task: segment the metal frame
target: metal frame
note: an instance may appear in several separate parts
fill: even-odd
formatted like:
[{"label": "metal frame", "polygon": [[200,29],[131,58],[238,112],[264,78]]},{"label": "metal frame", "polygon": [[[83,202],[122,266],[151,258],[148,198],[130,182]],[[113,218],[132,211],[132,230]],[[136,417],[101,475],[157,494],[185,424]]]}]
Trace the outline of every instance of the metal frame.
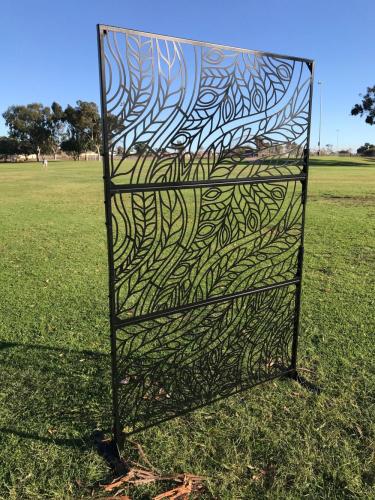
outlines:
[{"label": "metal frame", "polygon": [[[297,355],[301,300],[301,293],[306,197],[307,191],[311,111],[313,76],[313,61],[297,57],[283,56],[266,52],[255,51],[173,37],[102,25],[97,26],[98,39],[103,137],[103,149],[104,189],[108,252],[110,325],[111,335],[113,406],[114,429],[114,436],[117,443],[121,442],[123,435],[127,433],[135,432],[178,415],[183,414],[208,403],[239,392],[264,381],[280,376],[289,376],[297,379]],[[290,157],[291,153],[274,154],[270,160],[265,160],[260,156],[263,148],[271,150],[294,145],[294,141],[281,139],[274,140],[272,134],[267,142],[263,141],[261,145],[255,147],[253,139],[252,146],[258,157],[253,160],[248,158],[248,151],[237,153],[237,144],[241,145],[237,138],[232,139],[228,147],[230,154],[227,160],[228,172],[227,176],[211,178],[199,178],[180,175],[177,179],[160,181],[156,178],[144,182],[144,178],[135,182],[134,172],[143,168],[149,162],[149,170],[152,175],[154,167],[164,161],[164,156],[169,159],[173,156],[176,160],[176,168],[185,163],[185,155],[189,165],[191,169],[193,164],[191,157],[195,158],[194,162],[203,165],[211,160],[199,160],[197,151],[189,150],[189,155],[185,154],[185,150],[179,150],[173,155],[170,150],[166,152],[156,152],[148,145],[152,142],[143,141],[150,150],[139,154],[136,158],[131,152],[131,147],[143,133],[147,136],[148,127],[152,126],[152,120],[142,122],[142,113],[146,107],[150,111],[156,104],[151,95],[148,101],[140,100],[139,106],[143,106],[142,110],[136,118],[140,120],[143,132],[133,132],[133,138],[128,138],[126,125],[127,115],[126,104],[119,102],[114,112],[108,109],[108,96],[106,92],[108,80],[111,80],[112,85],[117,85],[110,65],[106,67],[106,61],[113,56],[121,74],[117,83],[119,92],[130,93],[130,88],[126,88],[126,82],[121,80],[122,75],[132,77],[125,65],[144,65],[143,40],[146,45],[145,51],[157,46],[159,50],[159,44],[164,43],[167,48],[165,59],[168,63],[170,72],[165,80],[170,84],[174,61],[179,59],[178,64],[185,62],[183,48],[187,46],[193,47],[194,54],[207,52],[225,58],[237,53],[239,57],[250,57],[254,62],[254,73],[258,71],[257,75],[262,75],[261,71],[262,64],[266,67],[270,63],[272,74],[267,84],[274,85],[276,94],[285,96],[290,90],[294,70],[297,64],[301,75],[307,68],[308,72],[306,92],[306,101],[303,108],[297,108],[297,112],[291,114],[296,123],[295,130],[299,126],[302,131],[299,136],[293,131],[296,142],[299,140],[296,159]],[[122,217],[127,226],[123,235],[124,240],[131,237],[126,232],[132,231],[133,241],[137,236],[136,216],[130,215],[137,209],[137,202],[141,207],[142,213],[146,213],[147,205],[151,213],[155,213],[153,223],[160,219],[162,209],[158,212],[152,212],[155,208],[152,197],[163,196],[170,201],[173,197],[180,196],[185,204],[188,196],[194,196],[186,193],[198,193],[194,199],[200,203],[206,194],[216,190],[220,197],[226,189],[232,189],[239,197],[243,196],[241,201],[248,210],[256,203],[250,200],[252,191],[257,186],[267,194],[266,200],[273,199],[269,202],[260,200],[259,203],[269,203],[276,216],[284,210],[279,224],[269,229],[262,227],[259,231],[263,230],[263,236],[268,237],[274,231],[279,231],[282,238],[282,221],[291,216],[292,210],[291,206],[296,207],[300,202],[301,208],[298,217],[294,216],[298,231],[294,229],[294,240],[298,242],[295,258],[287,271],[263,280],[258,285],[241,287],[229,293],[215,294],[202,298],[197,297],[193,300],[184,300],[162,308],[158,303],[152,305],[152,297],[144,295],[135,299],[129,292],[127,296],[119,298],[122,292],[121,286],[131,288],[136,288],[138,284],[137,279],[128,277],[132,263],[130,259],[135,259],[137,249],[132,249],[133,255],[129,257],[131,251],[121,247],[122,255],[122,260],[119,265],[119,259],[116,255],[119,236],[119,223],[118,218]],[[150,373],[146,376],[139,356],[135,359],[133,344],[140,341],[139,352],[151,343],[154,347],[149,349],[156,358],[153,366],[150,352],[144,353],[143,363],[151,362],[152,369],[159,369],[164,355],[160,347],[164,339],[166,326],[162,325],[162,321],[166,321],[165,325],[172,324],[178,318],[183,318],[184,314],[188,315],[199,309],[207,312],[209,321],[210,311],[214,311],[214,315],[220,314],[220,307],[236,310],[236,301],[244,300],[245,311],[242,315],[250,314],[249,318],[241,325],[247,327],[249,321],[253,326],[255,334],[259,332],[259,325],[251,323],[257,314],[256,300],[264,300],[275,299],[275,307],[284,307],[289,288],[294,286],[293,312],[293,327],[285,326],[284,322],[287,312],[278,316],[278,311],[274,310],[272,321],[266,316],[268,322],[280,320],[280,338],[286,345],[282,348],[290,351],[290,355],[288,367],[279,365],[279,359],[274,363],[276,367],[269,367],[272,352],[267,354],[268,358],[259,358],[257,369],[259,374],[264,373],[268,374],[262,378],[260,374],[258,379],[254,378],[246,384],[241,376],[237,386],[235,379],[227,388],[219,383],[215,393],[211,394],[209,389],[202,389],[204,382],[200,382],[196,402],[191,394],[184,399],[182,403],[178,398],[178,381],[172,380],[173,376],[162,380],[164,384],[173,389],[171,394],[167,394],[167,390],[162,385],[158,393],[152,384],[156,384],[155,380],[150,381]],[[125,53],[120,50],[116,43],[115,49],[106,47],[106,38],[109,34],[123,36],[125,41],[125,51],[131,51],[131,43],[138,43],[138,55],[132,61],[130,57],[124,63]],[[117,162],[121,163],[125,158],[128,162],[132,161],[130,178],[124,173],[119,176],[114,158],[114,137],[120,137],[123,142],[123,149],[122,156]],[[149,72],[152,80],[159,78],[162,73],[163,56],[161,48],[157,55],[154,51],[146,53],[153,68]],[[211,70],[217,86],[224,85],[225,92],[229,93],[234,85],[233,80],[225,85],[227,74],[220,67],[215,74],[215,60]],[[133,411],[133,406],[123,409],[120,391],[129,391],[138,389],[139,400],[134,400],[134,407],[138,409]],[[231,174],[233,165],[240,165],[244,164],[250,169],[255,165],[258,169],[255,174],[239,177]],[[237,120],[240,115],[240,130],[246,126],[241,124],[252,114],[247,115],[244,109],[240,109],[240,114],[232,109],[232,118]],[[189,86],[189,81],[183,79],[181,69],[179,84],[172,88],[175,93]],[[213,340],[220,341],[221,336],[225,330],[226,318],[223,312],[223,319],[219,326],[217,338],[213,332]],[[129,418],[134,424],[133,428],[124,428],[123,425],[126,420],[121,410],[133,413]],[[262,111],[268,124],[268,90],[263,90],[265,97]],[[290,108],[299,97],[299,88],[289,99]],[[282,202],[272,195],[272,186],[281,192]],[[214,362],[210,369],[215,371],[222,372],[223,366]],[[177,203],[173,209],[171,204],[165,211],[170,214],[179,207]],[[137,81],[138,88],[142,86],[142,78],[148,79],[141,73]],[[241,330],[236,330],[233,337],[240,342]],[[204,367],[198,367],[197,377],[204,375]],[[181,292],[185,276],[181,276],[181,285],[176,288],[177,292]],[[254,103],[250,106],[258,106],[253,98],[258,89],[254,86],[252,96]],[[183,112],[181,103],[174,106],[177,112]],[[221,132],[228,121],[224,119],[219,126]],[[201,82],[203,72],[196,69],[196,78],[200,77]],[[192,262],[189,271],[200,271],[193,267],[198,262]],[[174,127],[178,128],[175,121],[171,121],[169,132]],[[266,89],[266,83],[259,82],[260,89]],[[228,205],[227,210],[228,214],[233,213],[233,207]],[[174,353],[177,357],[180,346],[177,343]],[[187,134],[191,144],[194,130],[191,126],[191,137]],[[125,311],[119,305],[122,300],[122,305],[129,303]],[[287,158],[284,163],[279,166],[280,157]],[[128,197],[128,214],[126,208],[126,202],[122,197]],[[293,271],[293,262],[296,262],[294,276],[289,276]],[[219,309],[210,309],[214,304],[219,304]],[[154,333],[159,327],[161,332],[159,336]],[[161,91],[159,86],[156,92],[156,99]],[[240,161],[233,159],[235,155],[240,155]],[[192,335],[191,331],[184,330],[187,336]],[[126,181],[117,182],[121,175]],[[223,83],[216,77],[222,74]],[[249,82],[258,76],[250,75]],[[180,225],[187,226],[187,218]],[[278,300],[277,293],[285,294]],[[121,363],[123,358],[127,363],[124,367]],[[251,73],[253,69],[248,66],[246,70]],[[279,280],[284,274],[288,279]],[[267,126],[265,126],[266,133],[261,136],[267,137]],[[223,348],[221,352],[223,356],[227,355]],[[285,113],[286,106],[279,113]],[[288,327],[292,330],[289,338]],[[302,85],[300,76],[298,85]],[[133,382],[136,389],[130,387]],[[223,251],[219,245],[218,252]],[[139,196],[142,202],[136,201]],[[262,97],[258,97],[258,101],[262,101]],[[212,146],[214,154],[216,146]],[[284,201],[288,199],[290,206]],[[138,269],[142,269],[142,261]],[[139,282],[142,278],[137,274]],[[205,392],[203,397],[199,391]],[[161,356],[158,363],[157,355]],[[300,192],[298,186],[300,182],[301,187]],[[153,242],[151,237],[150,243],[151,247]],[[255,259],[254,254],[248,254]],[[280,264],[275,263],[275,269]],[[210,356],[216,353],[206,353]],[[224,147],[220,144],[221,152]],[[236,318],[243,319],[237,314]],[[152,159],[148,160],[152,152]],[[292,186],[290,193],[288,186]],[[187,121],[187,112],[184,113]],[[154,244],[157,244],[155,235]],[[259,366],[263,363],[268,366]],[[204,93],[200,87],[199,92]],[[151,305],[146,301],[150,299]],[[189,111],[194,113],[194,108]],[[217,132],[214,128],[213,135]],[[139,388],[143,387],[143,393]],[[197,329],[201,328],[198,323]],[[258,167],[263,165],[264,169]],[[283,203],[287,205],[285,209]]]}]

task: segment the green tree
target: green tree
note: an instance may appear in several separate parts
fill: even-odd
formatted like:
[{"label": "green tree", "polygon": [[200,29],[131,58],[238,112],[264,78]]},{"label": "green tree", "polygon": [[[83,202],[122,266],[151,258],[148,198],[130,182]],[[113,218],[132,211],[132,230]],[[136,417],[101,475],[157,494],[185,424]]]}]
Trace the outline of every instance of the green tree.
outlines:
[{"label": "green tree", "polygon": [[17,139],[11,137],[3,136],[1,137],[0,138],[0,157],[3,159],[7,160],[9,156],[19,154],[20,150],[19,143]]},{"label": "green tree", "polygon": [[51,152],[53,140],[50,126],[51,122],[51,109],[42,105],[41,103],[33,103],[26,105],[14,105],[9,107],[3,114],[5,122],[9,129],[9,136],[19,141],[23,146],[23,150],[36,154],[38,162],[40,154]]},{"label": "green tree", "polygon": [[100,117],[97,105],[93,102],[87,102],[78,100],[75,107],[68,105],[65,110],[63,116],[63,120],[67,128],[67,138],[61,144],[61,148],[65,151],[73,155],[74,159],[78,159],[80,154],[89,150],[96,150],[100,155],[101,137],[101,130]]},{"label": "green tree", "polygon": [[86,151],[87,151],[86,144],[81,140],[80,140],[73,138],[69,138],[67,139],[62,141],[60,145],[62,151],[63,151],[67,154],[73,157],[74,160],[79,160],[80,155]]},{"label": "green tree", "polygon": [[359,115],[361,116],[366,115],[365,122],[371,125],[375,125],[375,85],[372,87],[368,87],[365,95],[359,94],[362,98],[362,102],[359,104],[355,104],[350,113],[355,116]]},{"label": "green tree", "polygon": [[49,123],[50,130],[51,134],[51,147],[56,160],[56,155],[59,149],[60,145],[64,138],[65,126],[65,115],[61,105],[54,101],[51,106],[51,117]]},{"label": "green tree", "polygon": [[125,129],[124,124],[120,116],[116,116],[116,115],[109,113],[107,115],[107,126],[109,139],[112,141],[113,137],[118,135],[122,133]]},{"label": "green tree", "polygon": [[369,155],[369,156],[372,155],[372,154],[375,149],[375,145],[369,143],[365,143],[365,144],[357,149],[357,154],[364,156]]},{"label": "green tree", "polygon": [[144,142],[138,142],[136,143],[135,143],[133,148],[136,155],[140,156],[146,153],[148,149],[147,144]]}]

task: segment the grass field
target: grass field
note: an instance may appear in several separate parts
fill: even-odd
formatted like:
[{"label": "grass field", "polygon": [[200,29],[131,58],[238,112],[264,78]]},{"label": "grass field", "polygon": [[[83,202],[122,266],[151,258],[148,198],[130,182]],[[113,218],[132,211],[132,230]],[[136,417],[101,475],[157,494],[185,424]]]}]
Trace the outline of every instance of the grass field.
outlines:
[{"label": "grass field", "polygon": [[[362,159],[326,157],[312,160],[306,233],[302,328],[299,365],[308,370],[303,375],[324,388],[320,396],[291,381],[275,381],[148,430],[134,437],[142,446],[151,462],[164,473],[183,471],[208,476],[205,498],[230,499],[375,498],[375,208],[375,161]],[[1,286],[0,309],[0,499],[53,499],[104,497],[97,483],[109,476],[109,470],[92,445],[90,437],[95,428],[107,429],[111,426],[110,371],[107,311],[107,268],[101,166],[99,162],[63,162],[49,165],[48,171],[35,164],[0,165],[0,282]],[[160,484],[131,489],[130,498],[149,498],[162,490]],[[138,458],[134,448],[129,443],[123,455]]]}]

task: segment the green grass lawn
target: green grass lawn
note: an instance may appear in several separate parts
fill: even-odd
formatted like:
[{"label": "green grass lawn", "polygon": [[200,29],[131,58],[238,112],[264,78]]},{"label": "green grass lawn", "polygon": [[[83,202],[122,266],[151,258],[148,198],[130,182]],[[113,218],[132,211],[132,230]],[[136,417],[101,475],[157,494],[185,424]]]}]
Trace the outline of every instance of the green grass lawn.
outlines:
[{"label": "green grass lawn", "polygon": [[[306,235],[302,327],[299,360],[303,375],[324,388],[320,395],[309,392],[295,382],[279,379],[133,436],[141,444],[151,462],[164,473],[187,472],[208,476],[206,498],[228,499],[375,498],[375,345],[373,336],[375,325],[375,161],[353,158],[312,158],[310,174]],[[107,268],[101,163],[97,162],[50,162],[47,170],[36,164],[0,165],[0,288],[0,499],[49,499],[102,497],[104,492],[95,485],[109,476],[109,469],[93,447],[90,437],[95,428],[109,429],[111,425],[110,373],[107,295]],[[131,498],[151,498],[154,493],[162,491],[159,484],[132,489]],[[128,443],[123,456],[138,457],[132,446]]]}]

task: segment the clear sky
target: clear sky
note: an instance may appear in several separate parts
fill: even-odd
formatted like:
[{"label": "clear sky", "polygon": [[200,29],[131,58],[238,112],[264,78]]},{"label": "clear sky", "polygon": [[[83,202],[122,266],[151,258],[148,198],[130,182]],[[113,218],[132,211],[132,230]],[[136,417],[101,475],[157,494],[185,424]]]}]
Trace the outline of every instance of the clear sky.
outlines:
[{"label": "clear sky", "polygon": [[[63,105],[74,104],[77,99],[99,101],[99,90],[96,36],[96,24],[100,23],[236,46],[312,58],[316,60],[315,79],[323,81],[322,146],[330,142],[336,149],[338,128],[339,148],[349,147],[356,148],[365,142],[375,143],[375,128],[365,124],[363,119],[349,116],[352,105],[360,100],[358,94],[365,91],[367,86],[375,84],[375,0],[140,0],[1,0],[1,20],[0,39],[1,55],[0,110],[1,114],[9,105],[37,102],[49,105],[55,100]],[[318,89],[315,83],[311,146],[316,147],[318,139],[319,108]],[[0,136],[7,132],[2,117],[0,123]]]}]

